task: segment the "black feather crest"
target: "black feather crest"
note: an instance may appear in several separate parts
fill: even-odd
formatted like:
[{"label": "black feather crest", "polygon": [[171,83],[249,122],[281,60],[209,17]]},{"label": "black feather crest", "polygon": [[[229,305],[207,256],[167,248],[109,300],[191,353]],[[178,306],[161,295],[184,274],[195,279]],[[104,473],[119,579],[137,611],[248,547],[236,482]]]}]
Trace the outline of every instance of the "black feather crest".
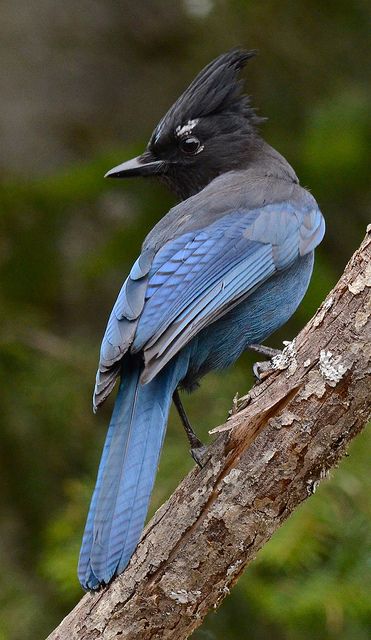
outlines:
[{"label": "black feather crest", "polygon": [[243,80],[238,79],[238,72],[244,67],[248,60],[257,54],[257,50],[234,49],[219,56],[206,66],[196,77],[165,115],[153,133],[152,140],[158,138],[162,132],[167,133],[170,129],[194,119],[212,115],[222,112],[228,112],[237,113],[242,116],[250,119],[252,124],[258,124],[262,119],[257,117],[250,104],[248,96],[242,94],[244,84]]}]

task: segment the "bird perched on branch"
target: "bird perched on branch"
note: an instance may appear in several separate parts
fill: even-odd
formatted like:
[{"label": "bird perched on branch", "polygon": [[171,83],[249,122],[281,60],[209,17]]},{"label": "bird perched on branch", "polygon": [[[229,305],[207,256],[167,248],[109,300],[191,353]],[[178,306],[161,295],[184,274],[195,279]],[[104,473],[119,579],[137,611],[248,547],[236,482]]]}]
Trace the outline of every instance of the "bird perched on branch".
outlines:
[{"label": "bird perched on branch", "polygon": [[258,129],[260,121],[243,90],[238,74],[255,51],[233,50],[216,59],[203,69],[157,125],[143,154],[116,167],[107,173],[107,177],[155,176],[167,184],[180,200],[155,226],[145,239],[140,253],[118,296],[108,322],[102,345],[94,395],[95,409],[106,399],[119,377],[120,384],[103,452],[84,534],[79,563],[79,578],[84,589],[97,589],[125,569],[138,542],[144,523],[164,438],[170,405],[174,401],[187,432],[194,458],[202,465],[204,447],[193,431],[180,401],[179,388],[193,390],[202,376],[212,370],[228,367],[251,345],[259,344],[289,319],[303,298],[311,277],[315,248],[324,236],[324,220],[315,200],[299,183],[295,172],[283,157],[263,140]]}]

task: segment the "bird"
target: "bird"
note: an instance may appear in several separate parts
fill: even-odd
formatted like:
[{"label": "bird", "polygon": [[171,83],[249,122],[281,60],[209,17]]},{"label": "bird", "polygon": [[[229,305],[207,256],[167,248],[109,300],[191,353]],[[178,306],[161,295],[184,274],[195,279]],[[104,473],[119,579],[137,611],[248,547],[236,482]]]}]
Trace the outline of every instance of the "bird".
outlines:
[{"label": "bird", "polygon": [[176,195],[177,202],[148,234],[113,307],[102,342],[93,400],[94,411],[105,401],[118,381],[119,385],[104,447],[81,546],[78,571],[80,583],[85,590],[98,590],[124,571],[137,545],[143,529],[164,439],[170,406],[174,400],[189,439],[193,456],[201,467],[207,451],[190,424],[180,398],[179,390],[193,391],[207,372],[228,368],[249,347],[270,354],[262,343],[289,319],[300,303],[308,287],[313,268],[314,251],[324,236],[325,222],[316,200],[299,182],[294,170],[281,154],[265,142],[261,134],[262,119],[253,107],[249,96],[245,94],[240,72],[257,51],[235,48],[217,57],[202,70],[170,108],[155,128],[144,153],[111,169],[105,176],[114,179],[140,176],[158,178]]}]

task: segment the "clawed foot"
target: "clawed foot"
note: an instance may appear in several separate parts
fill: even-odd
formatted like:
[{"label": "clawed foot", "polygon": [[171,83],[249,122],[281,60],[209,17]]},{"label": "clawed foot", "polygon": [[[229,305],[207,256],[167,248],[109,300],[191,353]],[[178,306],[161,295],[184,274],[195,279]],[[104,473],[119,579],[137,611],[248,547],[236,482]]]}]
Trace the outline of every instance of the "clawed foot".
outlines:
[{"label": "clawed foot", "polygon": [[201,470],[204,466],[205,466],[209,458],[208,455],[208,447],[200,442],[200,444],[196,447],[192,447],[190,450],[191,455],[194,460]]},{"label": "clawed foot", "polygon": [[272,359],[281,354],[283,351],[262,345],[256,344],[251,344],[248,348],[269,358],[269,360],[254,363],[253,368],[253,372],[255,377],[258,382],[262,382],[269,374],[274,368],[272,361]]},{"label": "clawed foot", "polygon": [[267,360],[269,361],[265,361],[255,362],[252,368],[253,370],[254,378],[255,376],[257,382],[262,382],[273,369],[272,360]]}]

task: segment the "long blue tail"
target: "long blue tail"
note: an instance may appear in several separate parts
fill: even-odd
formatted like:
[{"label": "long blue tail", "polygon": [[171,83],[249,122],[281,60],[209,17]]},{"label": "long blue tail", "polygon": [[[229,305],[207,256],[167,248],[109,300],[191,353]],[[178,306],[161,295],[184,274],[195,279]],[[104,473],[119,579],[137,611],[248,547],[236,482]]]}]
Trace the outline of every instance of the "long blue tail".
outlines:
[{"label": "long blue tail", "polygon": [[173,393],[178,383],[185,374],[187,354],[183,353],[163,369],[152,381],[144,386],[139,382],[141,367],[131,362],[122,379],[116,400],[103,451],[96,484],[91,503],[80,553],[78,576],[84,589],[97,589],[102,583],[106,584],[117,574],[124,570],[138,542],[144,523],[157,469]]}]

